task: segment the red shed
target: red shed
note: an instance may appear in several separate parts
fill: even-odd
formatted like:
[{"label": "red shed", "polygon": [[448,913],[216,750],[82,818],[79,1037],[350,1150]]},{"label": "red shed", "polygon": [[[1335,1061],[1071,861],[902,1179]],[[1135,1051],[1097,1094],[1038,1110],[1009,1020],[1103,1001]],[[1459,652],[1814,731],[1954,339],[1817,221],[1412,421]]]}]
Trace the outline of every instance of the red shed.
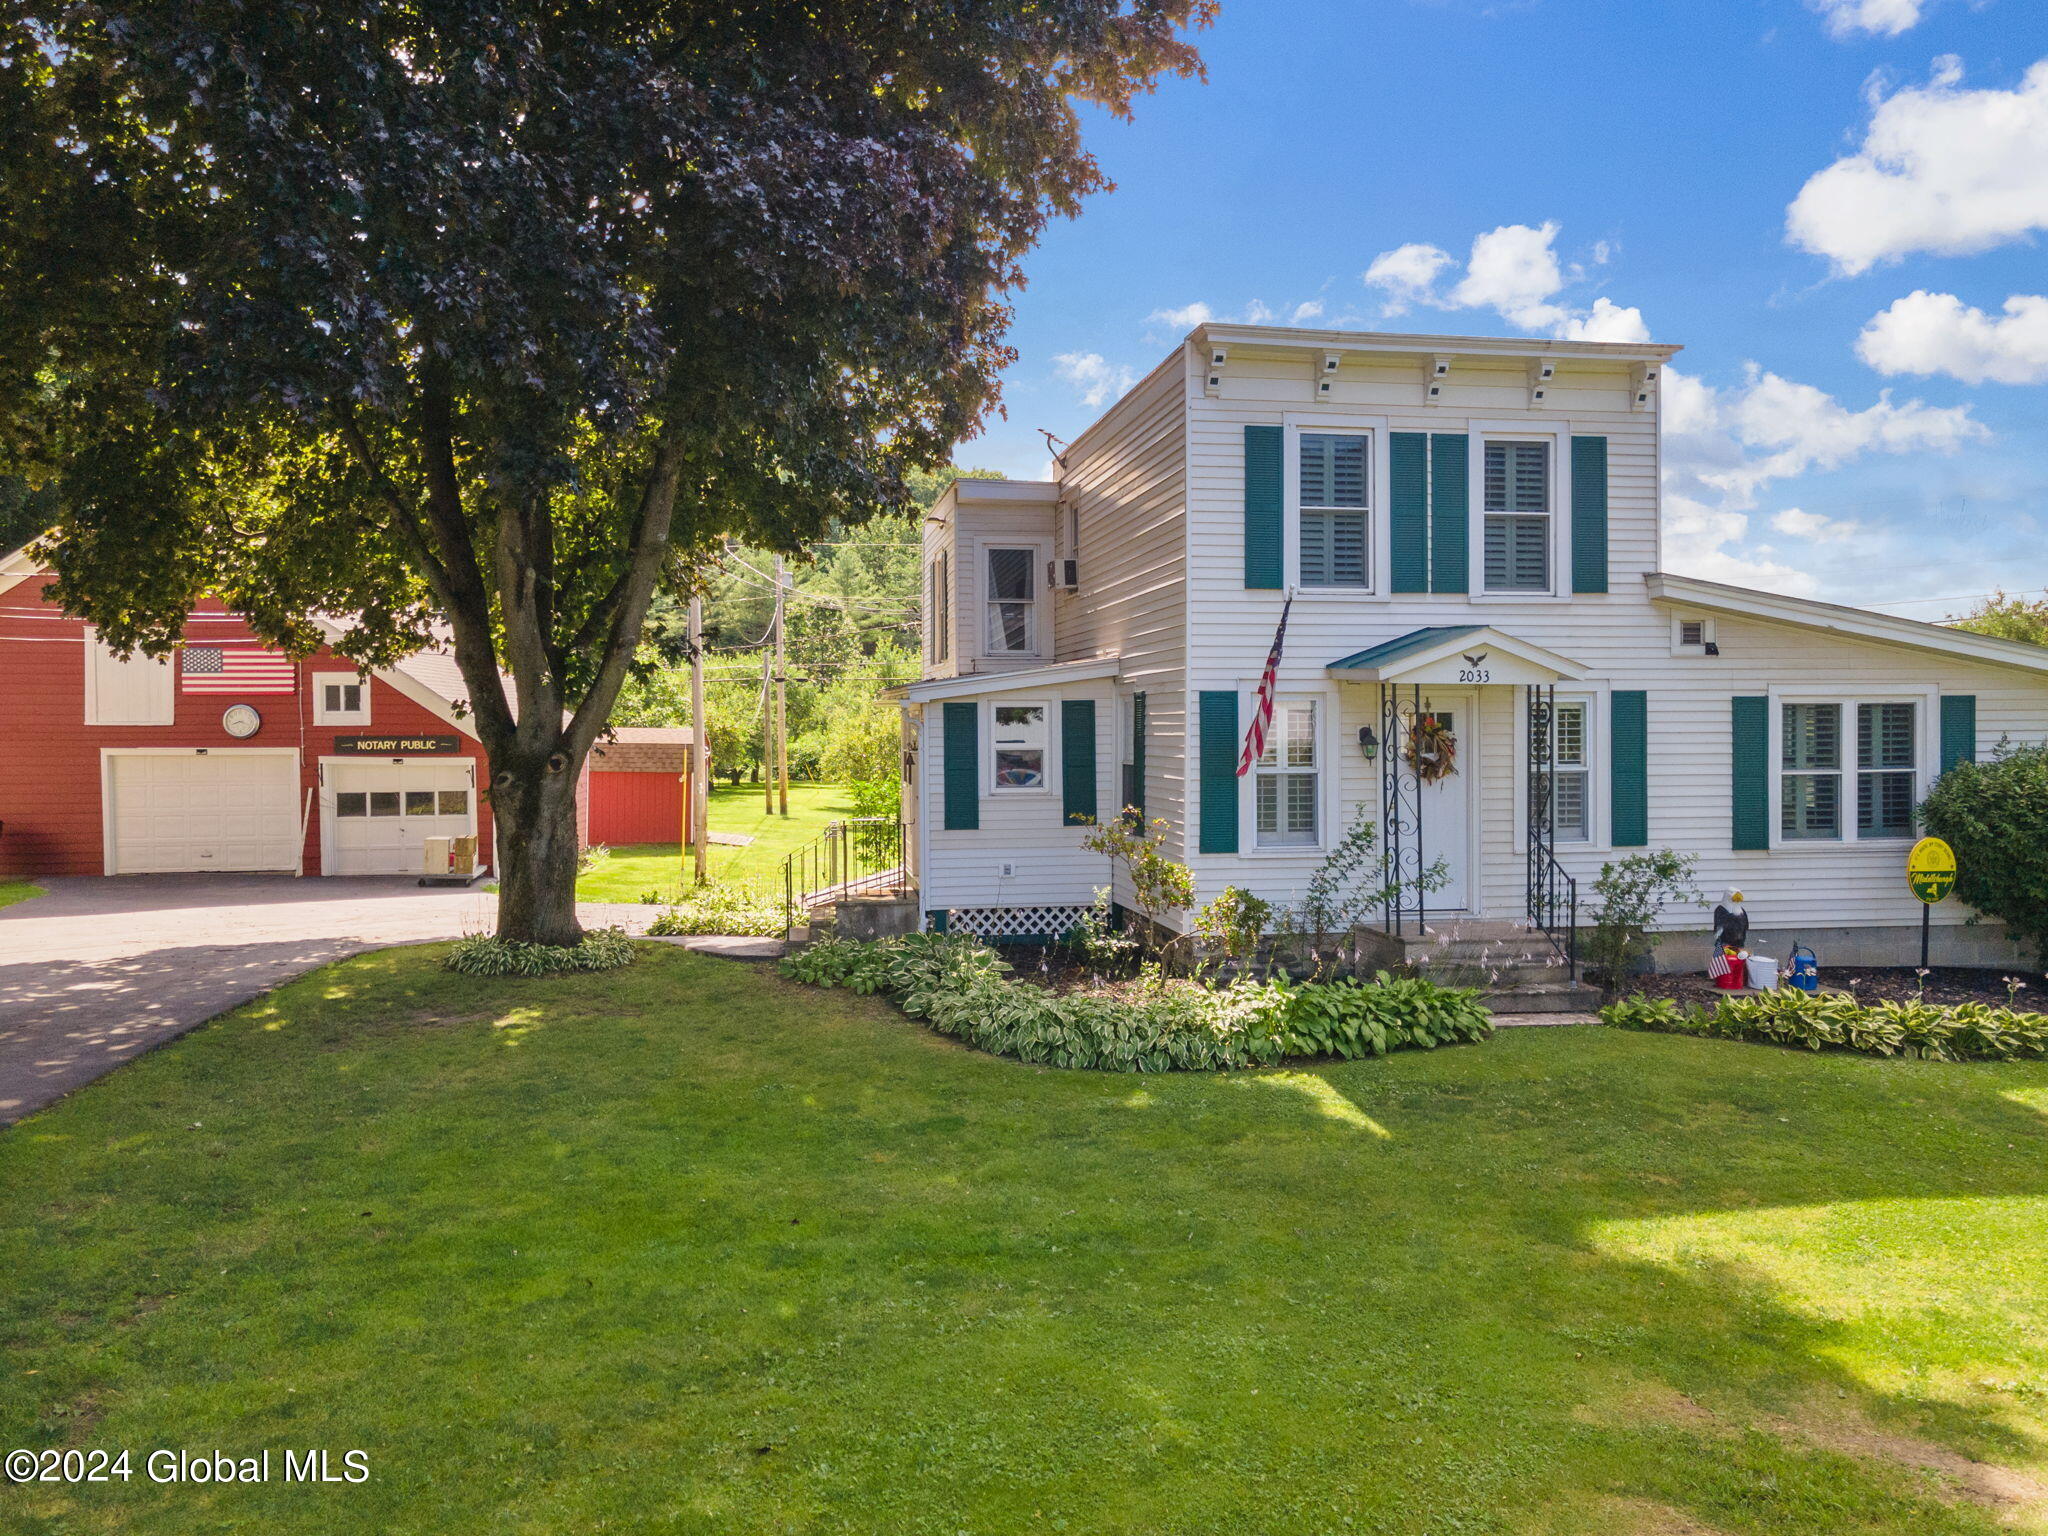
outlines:
[{"label": "red shed", "polygon": [[209,603],[191,612],[180,649],[164,660],[117,656],[45,598],[48,576],[23,552],[0,561],[0,820],[0,875],[77,875],[187,871],[279,871],[311,875],[414,874],[422,872],[426,838],[477,836],[480,862],[495,864],[484,752],[461,705],[468,694],[452,657],[429,652],[369,673],[325,650],[297,662],[265,647],[242,620]]},{"label": "red shed", "polygon": [[612,741],[601,741],[591,752],[586,783],[588,811],[587,842],[612,846],[652,843],[678,844],[689,842],[689,765],[693,736],[690,728],[614,727]]}]

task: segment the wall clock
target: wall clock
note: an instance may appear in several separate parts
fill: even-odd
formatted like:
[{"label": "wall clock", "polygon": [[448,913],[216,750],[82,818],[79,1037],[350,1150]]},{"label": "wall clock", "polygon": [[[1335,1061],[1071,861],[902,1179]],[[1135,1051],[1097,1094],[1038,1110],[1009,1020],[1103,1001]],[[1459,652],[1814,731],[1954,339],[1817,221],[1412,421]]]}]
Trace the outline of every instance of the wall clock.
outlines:
[{"label": "wall clock", "polygon": [[222,717],[222,728],[232,737],[240,739],[252,736],[260,729],[262,722],[259,712],[252,706],[245,704],[237,704],[227,708]]}]

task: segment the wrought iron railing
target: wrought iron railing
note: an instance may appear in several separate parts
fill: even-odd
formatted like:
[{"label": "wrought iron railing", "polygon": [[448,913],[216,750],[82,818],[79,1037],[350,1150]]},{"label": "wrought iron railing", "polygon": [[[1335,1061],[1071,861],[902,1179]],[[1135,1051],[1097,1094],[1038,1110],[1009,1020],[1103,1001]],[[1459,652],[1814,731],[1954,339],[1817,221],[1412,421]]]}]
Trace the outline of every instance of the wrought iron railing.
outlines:
[{"label": "wrought iron railing", "polygon": [[1528,786],[1526,864],[1527,916],[1532,927],[1543,932],[1566,962],[1573,980],[1577,980],[1577,882],[1559,863],[1555,855],[1556,774],[1556,709],[1554,685],[1530,685],[1527,690]]},{"label": "wrought iron railing", "polygon": [[806,923],[811,910],[846,896],[895,894],[907,889],[904,827],[897,817],[855,817],[831,822],[816,840],[792,853],[784,863],[785,911],[790,927]]}]

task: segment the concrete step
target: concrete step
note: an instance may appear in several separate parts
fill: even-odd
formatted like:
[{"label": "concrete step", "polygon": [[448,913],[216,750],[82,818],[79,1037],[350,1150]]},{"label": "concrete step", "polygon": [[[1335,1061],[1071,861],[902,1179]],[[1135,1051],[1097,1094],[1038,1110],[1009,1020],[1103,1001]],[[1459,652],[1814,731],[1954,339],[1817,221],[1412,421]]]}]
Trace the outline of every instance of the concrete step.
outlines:
[{"label": "concrete step", "polygon": [[1534,984],[1533,985],[1485,991],[1480,999],[1488,1009],[1497,1014],[1592,1013],[1600,1006],[1602,995],[1600,989],[1581,983]]},{"label": "concrete step", "polygon": [[1418,973],[1446,985],[1482,985],[1492,989],[1509,989],[1525,985],[1564,984],[1573,980],[1569,968],[1553,954],[1535,958],[1504,961],[1498,959],[1444,962],[1434,958],[1418,963]]}]

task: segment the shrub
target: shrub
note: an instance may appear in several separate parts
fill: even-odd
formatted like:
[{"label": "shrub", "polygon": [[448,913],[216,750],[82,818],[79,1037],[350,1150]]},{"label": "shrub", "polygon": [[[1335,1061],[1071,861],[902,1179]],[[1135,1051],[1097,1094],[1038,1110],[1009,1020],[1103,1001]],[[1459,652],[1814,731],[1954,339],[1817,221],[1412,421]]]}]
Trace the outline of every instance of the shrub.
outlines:
[{"label": "shrub", "polygon": [[2002,920],[2016,940],[2031,941],[2044,966],[2048,966],[2048,744],[2015,748],[2003,744],[1990,763],[1958,763],[1937,780],[1919,810],[1927,831],[1949,843],[1957,855],[1956,896],[1981,913]]},{"label": "shrub", "polygon": [[1653,951],[1649,932],[1666,904],[1673,901],[1701,902],[1702,898],[1692,879],[1697,858],[1665,849],[1605,862],[1592,888],[1598,904],[1585,944],[1587,967],[1604,975],[1610,985],[1616,985]]},{"label": "shrub", "polygon": [[1351,978],[1291,986],[1282,1042],[1288,1054],[1352,1057],[1376,1056],[1405,1047],[1433,1048],[1439,1044],[1485,1040],[1494,1029],[1476,990],[1444,987],[1422,978],[1395,978],[1381,970],[1370,985]]},{"label": "shrub", "polygon": [[783,935],[789,924],[783,895],[743,882],[726,882],[698,887],[675,898],[647,929],[649,936],[687,936],[709,934],[772,937]]},{"label": "shrub", "polygon": [[1358,1056],[1487,1036],[1491,1027],[1472,995],[1414,980],[1301,986],[1244,980],[1216,988],[1169,978],[1152,966],[1126,991],[1063,994],[1007,979],[1008,966],[970,936],[916,935],[867,943],[828,940],[783,961],[782,974],[796,980],[895,998],[906,1013],[974,1047],[1025,1061],[1070,1068],[1116,1071],[1217,1070],[1266,1065],[1296,1054]]},{"label": "shrub", "polygon": [[1224,960],[1245,960],[1254,956],[1273,911],[1269,903],[1253,894],[1227,884],[1217,897],[1200,909],[1195,918],[1195,932],[1207,951]]},{"label": "shrub", "polygon": [[458,940],[443,961],[448,970],[479,976],[536,976],[565,973],[603,971],[624,967],[636,957],[633,944],[623,930],[615,927],[588,931],[578,946],[554,946],[528,943],[480,934]]},{"label": "shrub", "polygon": [[1725,999],[1711,1009],[1697,1006],[1682,1011],[1667,1000],[1628,999],[1601,1010],[1601,1020],[1614,1026],[1824,1049],[1840,1049],[1885,1056],[1900,1055],[1945,1060],[2015,1060],[2048,1056],[2048,1016],[1977,1002],[1945,1007],[1914,1001],[1886,1002],[1866,1006],[1847,994],[1810,994],[1787,987],[1778,991]]},{"label": "shrub", "polygon": [[1107,969],[1121,969],[1135,961],[1141,949],[1139,941],[1119,923],[1114,912],[1109,888],[1097,887],[1091,905],[1065,937],[1065,941],[1092,965]]},{"label": "shrub", "polygon": [[1146,942],[1166,927],[1165,919],[1168,913],[1185,911],[1194,900],[1194,879],[1188,867],[1168,857],[1163,849],[1170,823],[1157,818],[1146,828],[1122,818],[1093,827],[1082,839],[1083,848],[1106,856],[1113,870],[1122,864],[1132,889],[1134,906],[1147,920]]}]

